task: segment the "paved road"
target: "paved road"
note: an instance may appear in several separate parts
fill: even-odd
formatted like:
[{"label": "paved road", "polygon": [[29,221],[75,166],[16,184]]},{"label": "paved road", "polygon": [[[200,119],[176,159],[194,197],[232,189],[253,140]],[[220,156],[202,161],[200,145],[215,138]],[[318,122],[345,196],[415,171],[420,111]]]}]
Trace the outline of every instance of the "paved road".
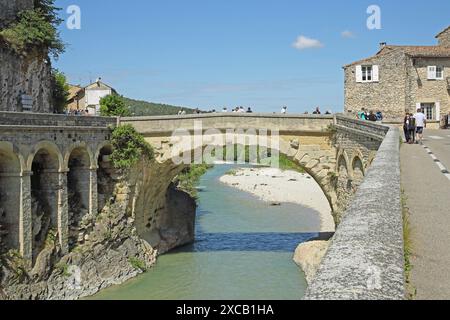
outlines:
[{"label": "paved road", "polygon": [[[450,130],[444,131],[435,131],[427,130],[424,143],[429,149],[416,145],[403,145],[401,152],[402,184],[408,198],[407,204],[410,209],[414,255],[413,262],[414,268],[411,275],[412,281],[417,290],[417,299],[450,299],[450,178],[441,171],[442,166],[450,169]],[[433,160],[437,158],[441,164]],[[434,156],[429,154],[430,149]]]}]

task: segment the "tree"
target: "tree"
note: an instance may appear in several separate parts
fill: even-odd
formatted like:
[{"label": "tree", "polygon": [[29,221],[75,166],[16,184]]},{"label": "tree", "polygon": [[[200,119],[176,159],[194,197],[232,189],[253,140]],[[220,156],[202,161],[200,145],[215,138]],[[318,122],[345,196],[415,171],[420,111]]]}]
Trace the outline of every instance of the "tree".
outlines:
[{"label": "tree", "polygon": [[126,108],[125,103],[121,97],[115,94],[112,94],[101,98],[100,103],[100,112],[102,116],[129,116],[131,115],[130,111]]},{"label": "tree", "polygon": [[67,82],[66,76],[61,72],[56,69],[52,69],[53,91],[53,98],[54,110],[59,113],[64,112],[66,108],[68,103],[69,93],[69,86]]},{"label": "tree", "polygon": [[154,159],[154,150],[145,140],[143,136],[135,130],[133,126],[128,124],[115,128],[112,134],[112,138],[113,152],[111,156],[111,159],[115,168],[122,169],[126,169],[130,168],[138,162],[143,156],[149,160]]},{"label": "tree", "polygon": [[17,21],[13,23],[8,27],[0,31],[0,39],[3,39],[13,50],[19,54],[25,55],[34,48],[47,50],[55,59],[65,51],[65,45],[61,40],[60,35],[57,29],[62,20],[58,18],[57,13],[58,9],[53,6],[53,0],[35,0],[35,9],[22,11],[18,15]]}]

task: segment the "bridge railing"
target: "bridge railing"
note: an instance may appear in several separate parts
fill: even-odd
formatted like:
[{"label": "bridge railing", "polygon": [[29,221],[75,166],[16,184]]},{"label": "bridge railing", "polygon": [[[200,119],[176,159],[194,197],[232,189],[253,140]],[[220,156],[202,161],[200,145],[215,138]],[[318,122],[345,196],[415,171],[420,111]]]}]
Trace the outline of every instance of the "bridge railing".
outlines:
[{"label": "bridge railing", "polygon": [[29,113],[7,112],[0,112],[0,126],[27,126],[34,127],[32,126],[43,127],[97,127],[104,128],[109,126],[113,126],[117,124],[117,118],[85,116],[72,116],[52,114],[42,113]]},{"label": "bridge railing", "polygon": [[272,114],[217,113],[213,114],[188,115],[180,116],[133,117],[120,119],[120,124],[131,124],[141,133],[145,135],[165,134],[173,132],[178,129],[193,130],[196,125],[201,124],[203,130],[212,129],[266,129],[290,132],[306,131],[311,132],[323,132],[334,123],[334,116],[290,115]]},{"label": "bridge railing", "polygon": [[[367,175],[355,194],[354,199],[345,213],[319,269],[314,280],[309,287],[305,299],[310,300],[401,300],[405,298],[403,220],[402,216],[400,174],[400,141],[398,128],[391,127],[388,132]],[[345,121],[348,125],[353,121]]]},{"label": "bridge railing", "polygon": [[377,139],[383,140],[389,130],[389,127],[376,122],[365,121],[361,120],[355,119],[350,118],[343,115],[336,115],[335,125],[342,130],[346,130],[354,132],[359,132],[364,134],[369,135]]}]

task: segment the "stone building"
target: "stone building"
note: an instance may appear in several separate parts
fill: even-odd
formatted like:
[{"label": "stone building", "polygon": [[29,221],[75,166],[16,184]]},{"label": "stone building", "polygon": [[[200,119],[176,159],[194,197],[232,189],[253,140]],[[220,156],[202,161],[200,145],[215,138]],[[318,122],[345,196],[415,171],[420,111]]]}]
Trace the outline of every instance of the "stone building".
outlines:
[{"label": "stone building", "polygon": [[117,94],[116,90],[108,85],[102,82],[100,77],[94,82],[85,87],[75,86],[71,86],[70,90],[70,94],[68,102],[68,110],[83,110],[88,109],[90,114],[98,114],[100,110],[100,99],[106,96],[113,94]]},{"label": "stone building", "polygon": [[431,126],[436,127],[443,124],[445,117],[450,111],[450,26],[436,36],[438,44],[434,46],[405,46],[381,44],[380,49],[374,56],[344,66],[345,76],[345,113],[356,113],[362,109],[377,111],[382,111],[387,122],[398,122],[403,120],[405,112],[414,113],[419,106],[424,109]]}]

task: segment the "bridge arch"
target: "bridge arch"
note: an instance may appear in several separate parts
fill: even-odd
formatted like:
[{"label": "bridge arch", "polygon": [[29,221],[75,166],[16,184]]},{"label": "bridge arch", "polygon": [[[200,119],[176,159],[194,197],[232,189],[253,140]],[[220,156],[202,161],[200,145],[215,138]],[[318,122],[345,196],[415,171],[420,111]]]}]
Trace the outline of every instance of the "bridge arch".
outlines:
[{"label": "bridge arch", "polygon": [[31,177],[32,233],[32,252],[33,262],[37,257],[44,247],[47,236],[50,230],[58,230],[58,226],[61,222],[59,212],[60,189],[66,186],[61,186],[60,179],[60,175],[63,169],[63,157],[58,147],[52,142],[44,141],[39,143],[33,148],[33,152],[29,155],[27,163],[27,169],[32,173]]},{"label": "bridge arch", "polygon": [[21,185],[21,176],[24,165],[23,157],[14,151],[14,145],[8,142],[0,142],[0,254],[11,249],[19,250],[20,246],[19,232],[20,226],[20,207]]},{"label": "bridge arch", "polygon": [[70,248],[76,245],[78,241],[83,241],[84,239],[78,239],[79,235],[79,228],[84,217],[89,213],[91,192],[90,187],[90,172],[92,164],[92,154],[83,142],[72,146],[66,155],[67,163],[64,165],[67,166],[67,192],[68,208],[69,230],[69,248]]},{"label": "bridge arch", "polygon": [[106,141],[100,144],[97,148],[94,155],[95,162],[91,164],[92,169],[96,168],[97,184],[97,207],[99,212],[102,210],[112,196],[114,192],[114,182],[112,176],[115,171],[110,158],[113,151],[112,143]]}]

